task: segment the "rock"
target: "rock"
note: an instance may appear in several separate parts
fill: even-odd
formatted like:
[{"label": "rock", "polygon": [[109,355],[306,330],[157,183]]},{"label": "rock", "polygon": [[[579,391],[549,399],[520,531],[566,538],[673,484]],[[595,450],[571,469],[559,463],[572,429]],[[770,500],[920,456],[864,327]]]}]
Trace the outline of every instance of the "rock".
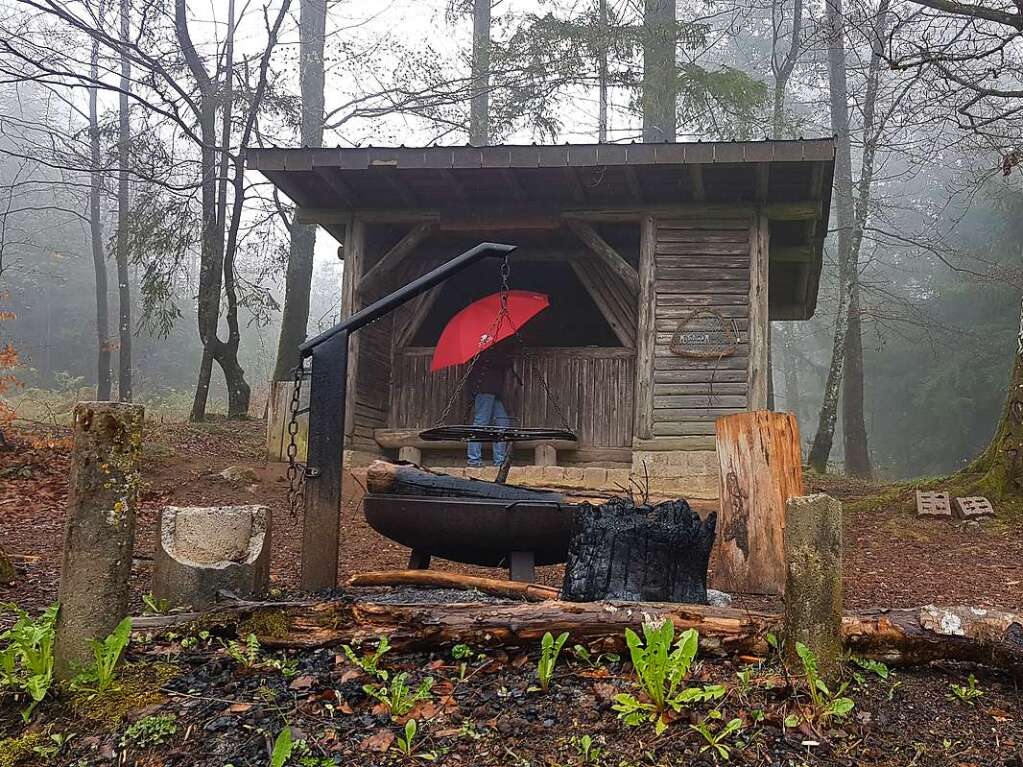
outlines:
[{"label": "rock", "polygon": [[203,609],[215,603],[220,589],[241,596],[263,596],[269,587],[270,541],[270,510],[264,506],[184,507],[166,506],[161,512],[159,525],[160,535],[155,554],[152,592],[157,599],[165,599],[172,605]]},{"label": "rock", "polygon": [[707,588],[707,604],[716,607],[729,607],[733,600],[731,595],[715,589]]},{"label": "rock", "polygon": [[257,482],[258,476],[255,470],[249,467],[234,465],[226,468],[217,475],[231,483],[241,483],[252,484]]}]

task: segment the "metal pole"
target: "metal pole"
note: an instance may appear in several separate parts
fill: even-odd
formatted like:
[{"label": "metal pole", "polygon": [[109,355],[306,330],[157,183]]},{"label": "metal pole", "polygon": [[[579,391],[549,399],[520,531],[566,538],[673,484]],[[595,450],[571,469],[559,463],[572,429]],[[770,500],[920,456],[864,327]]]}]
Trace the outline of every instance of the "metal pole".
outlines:
[{"label": "metal pole", "polygon": [[337,583],[343,472],[344,433],[348,360],[348,342],[351,334],[482,259],[493,256],[503,256],[515,250],[515,245],[482,243],[370,305],[343,322],[304,343],[300,348],[301,356],[312,356],[312,369],[309,409],[308,455],[305,480],[305,501],[301,574],[301,588],[308,591],[335,587]]}]

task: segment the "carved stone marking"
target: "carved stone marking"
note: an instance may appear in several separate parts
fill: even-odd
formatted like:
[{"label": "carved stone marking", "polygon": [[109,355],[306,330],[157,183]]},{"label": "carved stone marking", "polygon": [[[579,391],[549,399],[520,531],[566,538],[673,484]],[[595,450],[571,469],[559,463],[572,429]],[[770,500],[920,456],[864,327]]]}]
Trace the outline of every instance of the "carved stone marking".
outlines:
[{"label": "carved stone marking", "polygon": [[917,517],[924,517],[952,519],[952,512],[949,493],[945,492],[924,491],[916,490]]},{"label": "carved stone marking", "polygon": [[955,499],[955,509],[957,518],[965,520],[994,516],[995,512],[991,503],[986,497],[960,497]]}]

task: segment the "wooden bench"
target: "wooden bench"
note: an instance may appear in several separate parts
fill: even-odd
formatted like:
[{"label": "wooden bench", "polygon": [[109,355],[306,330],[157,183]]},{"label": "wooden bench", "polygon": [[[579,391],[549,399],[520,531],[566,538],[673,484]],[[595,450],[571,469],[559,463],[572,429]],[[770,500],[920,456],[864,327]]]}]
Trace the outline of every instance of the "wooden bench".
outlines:
[{"label": "wooden bench", "polygon": [[[632,451],[628,448],[606,448],[581,446],[576,442],[568,440],[532,440],[516,443],[516,448],[530,449],[534,451],[534,466],[556,466],[558,452],[571,452],[576,461],[598,463],[604,462],[624,464],[631,462]],[[465,451],[465,442],[458,440],[432,441],[424,440],[419,436],[420,430],[375,429],[373,437],[379,446],[386,449],[397,450],[399,459],[421,464],[423,450],[456,451]]]}]

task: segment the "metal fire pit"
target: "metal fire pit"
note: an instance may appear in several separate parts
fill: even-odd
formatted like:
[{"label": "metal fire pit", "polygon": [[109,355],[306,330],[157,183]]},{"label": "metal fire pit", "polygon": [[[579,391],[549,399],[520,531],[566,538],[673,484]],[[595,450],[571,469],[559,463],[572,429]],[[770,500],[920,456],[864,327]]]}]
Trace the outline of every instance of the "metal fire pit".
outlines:
[{"label": "metal fire pit", "polygon": [[547,565],[565,562],[572,529],[572,506],[550,501],[525,500],[516,501],[426,497],[398,495],[367,494],[363,501],[365,517],[370,526],[385,537],[412,549],[410,569],[427,569],[431,556],[467,564],[492,567],[508,565],[512,580],[534,581],[534,565]]}]

